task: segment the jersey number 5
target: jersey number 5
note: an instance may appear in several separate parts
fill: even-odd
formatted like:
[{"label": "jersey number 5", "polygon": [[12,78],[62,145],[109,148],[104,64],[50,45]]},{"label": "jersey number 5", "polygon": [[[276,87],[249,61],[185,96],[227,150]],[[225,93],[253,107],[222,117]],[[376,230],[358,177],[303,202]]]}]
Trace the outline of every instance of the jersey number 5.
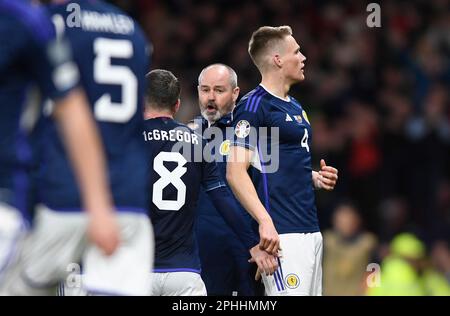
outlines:
[{"label": "jersey number 5", "polygon": [[[153,188],[152,201],[160,210],[177,211],[185,204],[186,196],[186,186],[180,178],[187,172],[187,168],[183,166],[188,162],[179,152],[161,152],[154,158],[153,167],[156,173],[162,177],[154,183]],[[170,183],[177,189],[177,196],[176,200],[163,200],[163,191]],[[164,166],[164,162],[176,162],[177,164],[176,168],[172,171],[170,171]]]},{"label": "jersey number 5", "polygon": [[122,89],[122,103],[115,103],[111,101],[111,95],[107,93],[103,94],[94,104],[94,110],[95,116],[98,120],[119,123],[124,123],[130,120],[137,110],[137,94],[138,85],[136,77],[132,71],[127,66],[111,65],[111,58],[130,59],[133,55],[133,47],[131,42],[127,40],[123,40],[102,38],[97,38],[94,42],[94,51],[96,55],[93,72],[95,81],[100,84],[120,85]]}]

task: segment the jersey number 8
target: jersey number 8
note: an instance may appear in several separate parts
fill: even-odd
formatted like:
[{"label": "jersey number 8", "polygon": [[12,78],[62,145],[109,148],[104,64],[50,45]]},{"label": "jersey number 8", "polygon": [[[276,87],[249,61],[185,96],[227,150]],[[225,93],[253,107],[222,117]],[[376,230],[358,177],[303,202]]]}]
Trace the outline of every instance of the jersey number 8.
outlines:
[{"label": "jersey number 8", "polygon": [[[154,159],[153,166],[154,170],[161,178],[153,184],[153,188],[152,201],[160,210],[177,211],[185,204],[186,196],[186,186],[181,178],[187,171],[186,167],[183,166],[188,162],[179,152],[160,152]],[[163,200],[163,191],[170,183],[177,189],[177,200]],[[176,168],[172,171],[170,171],[164,166],[164,162],[176,162],[177,164]]]}]

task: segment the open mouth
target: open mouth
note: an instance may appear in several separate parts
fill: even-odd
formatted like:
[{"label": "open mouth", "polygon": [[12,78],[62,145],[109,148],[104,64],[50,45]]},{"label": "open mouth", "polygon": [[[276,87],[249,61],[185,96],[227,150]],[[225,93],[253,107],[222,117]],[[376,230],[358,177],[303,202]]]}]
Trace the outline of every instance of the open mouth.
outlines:
[{"label": "open mouth", "polygon": [[207,109],[208,112],[212,112],[217,110],[215,106],[211,105],[207,105],[206,109]]}]

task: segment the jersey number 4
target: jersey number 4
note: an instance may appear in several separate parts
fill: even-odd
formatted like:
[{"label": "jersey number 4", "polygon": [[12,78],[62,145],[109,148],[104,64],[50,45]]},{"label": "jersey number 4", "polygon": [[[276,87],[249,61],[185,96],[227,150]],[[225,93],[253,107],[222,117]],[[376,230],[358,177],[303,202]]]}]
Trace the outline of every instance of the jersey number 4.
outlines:
[{"label": "jersey number 4", "polygon": [[308,153],[310,150],[308,143],[308,137],[309,137],[307,129],[305,128],[304,136],[303,137],[301,141],[301,147],[307,148],[306,149]]},{"label": "jersey number 4", "polygon": [[131,42],[127,40],[123,40],[102,38],[98,38],[93,42],[95,56],[93,73],[95,82],[101,84],[120,85],[122,90],[122,103],[116,103],[112,102],[110,93],[103,94],[94,104],[94,110],[95,116],[98,120],[119,123],[124,123],[130,120],[136,112],[137,108],[138,83],[135,75],[127,66],[111,65],[111,58],[129,59],[133,57],[133,47]]},{"label": "jersey number 4", "polygon": [[[186,186],[181,178],[187,171],[186,167],[183,166],[188,162],[179,152],[161,152],[154,158],[153,167],[155,171],[161,178],[154,183],[153,186],[152,202],[161,210],[174,211],[178,211],[185,204],[186,196]],[[173,185],[177,191],[177,196],[176,200],[163,200],[163,191],[169,184]],[[176,162],[177,164],[176,168],[172,171],[170,171],[164,166],[164,162]]]}]

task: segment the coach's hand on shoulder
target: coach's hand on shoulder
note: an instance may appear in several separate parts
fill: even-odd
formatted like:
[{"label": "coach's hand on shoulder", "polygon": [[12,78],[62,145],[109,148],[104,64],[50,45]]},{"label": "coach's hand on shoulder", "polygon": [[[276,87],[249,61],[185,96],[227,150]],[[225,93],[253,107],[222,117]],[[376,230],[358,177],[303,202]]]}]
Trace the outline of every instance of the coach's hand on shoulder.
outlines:
[{"label": "coach's hand on shoulder", "polygon": [[107,212],[103,212],[99,213],[91,214],[90,213],[89,220],[88,234],[91,241],[104,252],[104,254],[108,256],[113,254],[117,248],[120,242],[119,233],[119,229],[115,212],[109,211]]},{"label": "coach's hand on shoulder", "polygon": [[337,169],[330,166],[327,166],[323,158],[320,162],[321,168],[321,170],[317,172],[315,171],[312,172],[313,182],[315,188],[318,189],[324,189],[328,191],[329,191],[333,190],[336,184],[338,177],[338,171]]},{"label": "coach's hand on shoulder", "polygon": [[271,255],[265,251],[260,249],[259,244],[250,249],[250,253],[252,257],[248,262],[255,262],[258,267],[257,272],[255,276],[255,280],[259,280],[261,273],[265,273],[265,275],[271,275],[275,272],[278,267],[278,261],[276,256]]},{"label": "coach's hand on shoulder", "polygon": [[279,236],[276,230],[272,220],[268,215],[267,217],[262,220],[260,220],[259,225],[259,229],[260,241],[259,246],[261,250],[264,250],[270,254],[275,256],[278,254],[278,250],[280,250],[280,241]]}]

